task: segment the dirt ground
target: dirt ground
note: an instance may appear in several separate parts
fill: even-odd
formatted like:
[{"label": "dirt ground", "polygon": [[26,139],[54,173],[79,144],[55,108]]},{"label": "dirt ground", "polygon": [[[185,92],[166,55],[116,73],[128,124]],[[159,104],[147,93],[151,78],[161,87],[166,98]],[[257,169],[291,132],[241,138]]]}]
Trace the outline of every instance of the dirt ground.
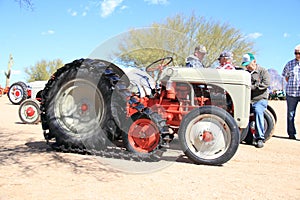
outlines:
[{"label": "dirt ground", "polygon": [[[286,101],[270,101],[269,103],[276,111],[278,119],[273,137],[266,143],[264,148],[258,149],[252,146],[241,144],[237,152],[231,160],[222,166],[210,166],[196,165],[189,162],[178,149],[171,153],[169,158],[156,163],[147,163],[115,159],[101,158],[94,156],[55,152],[48,148],[43,137],[41,125],[34,125],[22,124],[18,115],[18,105],[12,105],[6,96],[1,96],[0,101],[0,200],[15,199],[102,199],[188,199],[192,198],[205,199],[300,199],[300,140],[288,140],[286,133]],[[296,127],[300,133],[300,105],[297,111]]]}]

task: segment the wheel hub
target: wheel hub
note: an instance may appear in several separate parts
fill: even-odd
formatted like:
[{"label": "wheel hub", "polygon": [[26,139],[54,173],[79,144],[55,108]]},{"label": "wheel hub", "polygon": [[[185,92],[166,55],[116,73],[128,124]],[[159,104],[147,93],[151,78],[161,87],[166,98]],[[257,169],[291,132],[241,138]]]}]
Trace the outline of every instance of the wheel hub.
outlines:
[{"label": "wheel hub", "polygon": [[208,148],[208,146],[212,146],[215,145],[218,139],[218,136],[215,134],[219,133],[220,129],[212,123],[210,122],[204,121],[200,121],[195,124],[194,124],[192,129],[191,132],[191,138],[190,138],[194,146],[199,146],[196,148],[204,148],[202,145],[206,146],[205,148]]},{"label": "wheel hub", "polygon": [[19,90],[16,90],[14,93],[15,97],[17,97],[18,98],[21,94]]},{"label": "wheel hub", "polygon": [[28,107],[26,110],[26,114],[29,118],[30,117],[34,116],[35,112],[35,111],[32,107]]},{"label": "wheel hub", "polygon": [[87,118],[85,117],[88,117],[89,119],[93,118],[93,116],[92,112],[94,108],[91,104],[91,102],[89,100],[85,99],[81,100],[77,105],[77,109],[79,116]]},{"label": "wheel hub", "polygon": [[214,138],[212,133],[210,132],[212,131],[206,131],[208,130],[204,131],[202,132],[204,133],[200,134],[200,135],[201,138],[199,139],[205,142],[211,142]]},{"label": "wheel hub", "polygon": [[151,120],[147,119],[139,119],[132,124],[128,133],[128,139],[131,144],[135,149],[136,151],[141,152],[150,152],[156,148],[159,142],[159,140],[160,136],[156,126]]},{"label": "wheel hub", "polygon": [[88,109],[88,105],[85,103],[84,102],[81,106],[81,110],[82,112],[86,112]]}]

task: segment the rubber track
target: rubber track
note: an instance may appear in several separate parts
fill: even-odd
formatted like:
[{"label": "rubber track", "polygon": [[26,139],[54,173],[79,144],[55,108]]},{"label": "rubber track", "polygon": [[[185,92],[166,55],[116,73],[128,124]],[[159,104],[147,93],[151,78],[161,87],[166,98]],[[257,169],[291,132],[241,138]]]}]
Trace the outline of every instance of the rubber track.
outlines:
[{"label": "rubber track", "polygon": [[[128,160],[141,161],[149,161],[153,162],[155,161],[159,161],[164,151],[160,148],[150,153],[146,156],[141,156],[137,154],[128,151],[124,148],[116,146],[110,147],[103,150],[99,150],[74,148],[69,146],[65,148],[65,145],[60,145],[55,142],[49,141],[55,137],[49,133],[46,116],[47,109],[45,105],[45,98],[47,98],[47,94],[49,90],[52,86],[53,82],[55,83],[56,78],[66,71],[73,67],[80,67],[85,60],[83,59],[73,61],[72,63],[67,64],[63,67],[58,69],[48,81],[43,91],[40,109],[41,111],[41,120],[43,132],[45,138],[48,145],[53,149],[60,152],[70,153],[74,153],[92,155],[110,158],[115,158]],[[107,71],[111,71],[111,67],[110,69],[109,66],[102,66],[107,68],[106,69],[102,69],[104,73],[106,78],[110,80],[111,86],[111,90],[115,90],[120,96],[120,98],[124,98],[129,92],[118,84],[118,78],[116,73],[105,73]],[[153,120],[159,123],[163,122],[160,120]],[[101,61],[93,60],[93,62],[103,62]],[[150,118],[158,118],[154,116]],[[119,111],[124,113],[124,110]],[[119,121],[119,119],[116,120]],[[118,122],[115,123],[118,124]]]}]

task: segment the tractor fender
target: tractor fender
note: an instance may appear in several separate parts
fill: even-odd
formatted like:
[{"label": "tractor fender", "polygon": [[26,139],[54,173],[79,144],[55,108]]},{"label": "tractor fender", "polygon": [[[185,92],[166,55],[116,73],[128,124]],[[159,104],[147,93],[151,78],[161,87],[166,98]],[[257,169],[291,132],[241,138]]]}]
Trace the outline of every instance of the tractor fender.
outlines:
[{"label": "tractor fender", "polygon": [[130,80],[125,72],[122,68],[123,67],[120,67],[116,65],[113,63],[103,60],[100,61],[102,62],[107,66],[111,67],[113,72],[116,73],[125,84],[127,88],[130,84]]}]

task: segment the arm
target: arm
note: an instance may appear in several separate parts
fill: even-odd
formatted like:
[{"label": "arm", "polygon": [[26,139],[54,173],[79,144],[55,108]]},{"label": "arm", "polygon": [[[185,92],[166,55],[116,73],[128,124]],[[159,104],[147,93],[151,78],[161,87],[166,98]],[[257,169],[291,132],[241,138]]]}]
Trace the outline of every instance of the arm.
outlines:
[{"label": "arm", "polygon": [[263,69],[260,74],[261,81],[259,82],[258,87],[259,90],[263,90],[267,89],[270,85],[270,78],[269,74],[267,70]]},{"label": "arm", "polygon": [[285,77],[286,82],[288,82],[289,78],[289,69],[288,71],[290,64],[290,62],[288,62],[285,66],[282,72],[282,76]]},{"label": "arm", "polygon": [[251,90],[266,90],[270,85],[270,78],[269,74],[266,70],[262,68],[259,72],[256,71],[251,74],[251,80],[252,84],[251,86]]}]

